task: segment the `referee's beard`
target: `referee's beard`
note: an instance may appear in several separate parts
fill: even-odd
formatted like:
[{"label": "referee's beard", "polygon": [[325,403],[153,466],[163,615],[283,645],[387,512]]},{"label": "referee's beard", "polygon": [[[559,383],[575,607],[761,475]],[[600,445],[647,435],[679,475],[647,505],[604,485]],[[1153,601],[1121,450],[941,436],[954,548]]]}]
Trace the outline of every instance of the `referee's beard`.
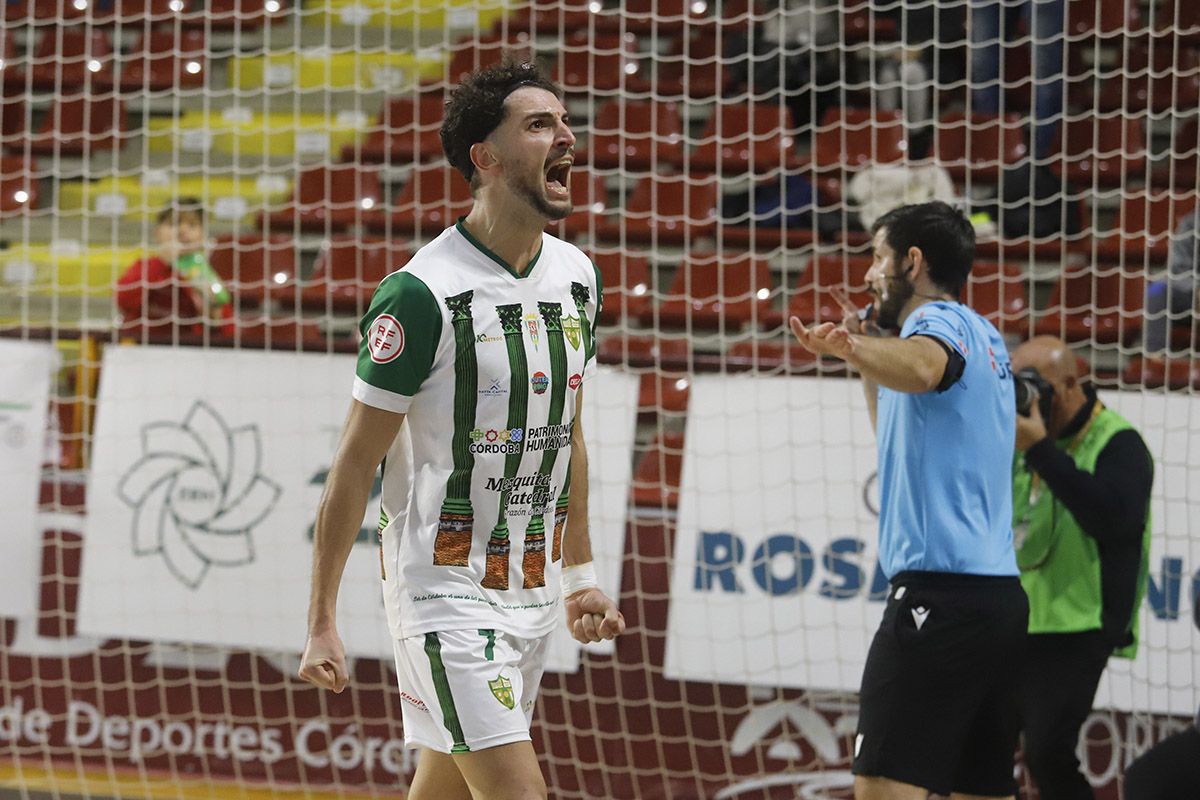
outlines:
[{"label": "referee's beard", "polygon": [[905,277],[893,276],[887,279],[887,287],[880,295],[876,322],[882,328],[889,330],[896,330],[900,328],[899,318],[904,308],[915,293],[915,285]]}]

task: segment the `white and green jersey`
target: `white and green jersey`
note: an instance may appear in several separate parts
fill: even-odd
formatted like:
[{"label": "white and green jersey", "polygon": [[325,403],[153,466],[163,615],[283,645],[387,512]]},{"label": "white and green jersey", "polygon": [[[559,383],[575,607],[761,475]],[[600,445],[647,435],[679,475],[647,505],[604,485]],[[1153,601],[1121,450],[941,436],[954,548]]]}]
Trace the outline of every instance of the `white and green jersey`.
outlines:
[{"label": "white and green jersey", "polygon": [[497,629],[522,637],[542,636],[560,622],[561,541],[569,491],[570,434],[580,385],[595,369],[594,327],[602,300],[599,274],[586,255],[573,246],[544,233],[541,250],[522,276],[474,239],[460,223],[421,249],[406,266],[382,280],[361,323],[362,339],[353,396],[367,405],[408,415],[384,462],[382,483],[381,556],[385,604],[393,636],[403,638],[432,631],[469,628]]}]

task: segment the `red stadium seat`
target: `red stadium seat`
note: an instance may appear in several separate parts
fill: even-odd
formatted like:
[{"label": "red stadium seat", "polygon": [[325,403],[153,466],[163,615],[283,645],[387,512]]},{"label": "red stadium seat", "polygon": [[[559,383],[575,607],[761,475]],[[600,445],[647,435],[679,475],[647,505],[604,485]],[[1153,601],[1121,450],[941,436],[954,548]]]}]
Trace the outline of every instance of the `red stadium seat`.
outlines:
[{"label": "red stadium seat", "polygon": [[93,28],[89,30],[53,27],[43,33],[36,50],[29,71],[30,84],[36,89],[55,91],[67,91],[91,83],[99,86],[111,85],[114,65],[113,46],[106,31]]},{"label": "red stadium seat", "polygon": [[411,252],[405,247],[388,239],[355,236],[338,236],[324,246],[318,257],[311,278],[305,282],[301,292],[301,304],[304,309],[317,311],[352,312],[357,316],[364,314],[376,287],[383,278],[404,266],[411,257]]},{"label": "red stadium seat", "polygon": [[989,261],[975,261],[964,292],[964,302],[987,319],[1003,333],[1027,337],[1030,331],[1030,325],[1028,281],[1017,267]]},{"label": "red stadium seat", "polygon": [[643,374],[640,379],[638,401],[639,418],[645,421],[661,415],[683,416],[687,410],[690,391],[690,379],[686,372],[671,372],[667,373],[655,371]]},{"label": "red stadium seat", "polygon": [[360,146],[352,144],[343,148],[343,161],[355,161],[405,163],[434,160],[443,156],[440,132],[444,111],[444,97],[440,94],[424,94],[417,97],[398,97],[389,99],[385,104],[375,125]]},{"label": "red stadium seat", "polygon": [[1190,0],[1159,0],[1156,11],[1156,32],[1171,37],[1178,37],[1179,45],[1200,43],[1200,5]]},{"label": "red stadium seat", "polygon": [[265,215],[264,222],[268,227],[279,229],[298,229],[308,231],[341,230],[350,225],[357,224],[382,213],[384,197],[378,168],[359,167],[351,164],[329,167],[319,166],[306,169],[298,177],[292,200],[281,210]]},{"label": "red stadium seat", "polygon": [[215,31],[253,31],[286,18],[288,11],[288,2],[284,0],[207,0],[203,12],[194,12],[186,17],[184,23],[185,27],[201,29],[210,28]]},{"label": "red stadium seat", "polygon": [[2,94],[0,98],[0,149],[9,149],[15,151],[23,151],[28,128],[27,109],[22,94]]},{"label": "red stadium seat", "polygon": [[570,238],[594,232],[603,222],[604,215],[608,210],[608,192],[605,177],[585,166],[572,167],[570,178],[570,191],[574,211],[563,221],[550,223],[546,230],[561,238]]},{"label": "red stadium seat", "polygon": [[693,253],[678,267],[671,285],[655,310],[643,314],[643,324],[677,328],[737,330],[748,326],[761,327],[771,319],[772,313],[773,285],[767,260],[748,253],[717,253],[701,255]]},{"label": "red stadium seat", "polygon": [[728,60],[721,57],[721,36],[728,28],[694,27],[681,33],[670,45],[666,54],[656,56],[651,62],[653,73],[635,75],[629,82],[629,90],[640,93],[652,93],[659,98],[680,98],[709,99],[721,95],[729,85]]},{"label": "red stadium seat", "polygon": [[328,343],[327,336],[322,332],[318,323],[290,318],[275,318],[267,316],[254,317],[239,319],[233,336],[226,339],[243,348],[254,349],[281,349],[285,350],[306,349],[325,349]]},{"label": "red stadium seat", "polygon": [[840,167],[853,170],[870,163],[892,163],[902,159],[907,148],[907,144],[903,121],[899,112],[876,112],[873,116],[870,110],[845,108],[830,108],[824,115],[815,137],[813,161],[818,170]]},{"label": "red stadium seat", "polygon": [[609,100],[600,105],[592,122],[589,145],[579,158],[599,168],[622,168],[633,171],[654,171],[663,165],[680,166],[683,161],[683,127],[678,108],[675,104],[645,100]]},{"label": "red stadium seat", "polygon": [[1093,36],[1105,37],[1130,36],[1142,30],[1143,25],[1138,4],[1122,0],[1070,0],[1067,12],[1067,34],[1073,37],[1082,38]]},{"label": "red stadium seat", "polygon": [[198,30],[155,30],[140,38],[122,65],[120,79],[121,88],[128,91],[182,89],[204,87],[207,76],[207,58],[205,32]]},{"label": "red stadium seat", "polygon": [[675,432],[660,432],[638,460],[633,477],[632,497],[634,505],[642,508],[673,509],[678,505],[684,442],[683,433]]},{"label": "red stadium seat", "polygon": [[1200,389],[1200,360],[1193,358],[1151,359],[1139,356],[1133,358],[1122,373],[1122,381],[1127,384],[1138,385],[1147,388],[1159,388],[1165,386],[1172,390]]},{"label": "red stadium seat", "polygon": [[707,3],[693,0],[626,0],[622,4],[620,18],[625,30],[641,35],[651,35],[663,37],[687,30],[693,26],[709,20]]},{"label": "red stadium seat", "polygon": [[796,342],[789,330],[783,339],[762,340],[757,338],[752,338],[736,342],[727,351],[725,361],[727,370],[732,371],[748,370],[760,373],[773,374],[809,374],[817,372],[820,367],[820,359]]},{"label": "red stadium seat", "polygon": [[1082,186],[1097,184],[1105,186],[1117,186],[1145,177],[1146,163],[1146,143],[1141,119],[1122,116],[1096,117],[1089,115],[1083,118],[1067,121],[1064,148],[1062,126],[1056,130],[1052,153],[1058,159],[1052,165],[1055,172]]},{"label": "red stadium seat", "polygon": [[618,221],[609,222],[602,226],[601,234],[606,240],[645,242],[656,240],[663,243],[678,243],[715,234],[718,220],[718,180],[717,176],[651,175],[640,180],[634,188]]},{"label": "red stadium seat", "polygon": [[555,36],[560,39],[564,36],[579,33],[586,33],[594,29],[598,32],[616,30],[617,22],[612,14],[601,14],[600,3],[596,0],[530,0],[530,3],[522,2],[505,18],[496,22],[497,27],[542,36]]},{"label": "red stadium seat", "polygon": [[659,334],[647,335],[606,334],[598,337],[598,361],[607,364],[622,364],[631,367],[651,367],[671,371],[685,371],[695,367],[690,345],[686,337],[672,336]]},{"label": "red stadium seat", "polygon": [[[468,213],[473,202],[468,183],[457,171],[442,162],[414,168],[396,201],[396,209],[389,219],[392,232],[418,235],[431,238],[454,224],[459,217]],[[371,230],[380,230],[384,223],[383,219],[371,218],[366,221]]]},{"label": "red stadium seat", "polygon": [[559,52],[553,78],[568,92],[590,92],[595,91],[610,92],[624,88],[633,76],[639,72],[640,66],[636,58],[636,38],[631,34],[592,35],[586,32],[579,32],[568,37]]},{"label": "red stadium seat", "polygon": [[1014,113],[1002,116],[985,114],[953,112],[941,117],[936,133],[936,159],[957,181],[968,180],[995,182],[998,178],[1002,167],[1015,163],[1028,155],[1020,116]]},{"label": "red stadium seat", "polygon": [[257,306],[269,298],[294,299],[298,296],[296,245],[290,237],[285,236],[221,235],[217,240],[209,258],[212,267],[225,283],[236,305],[243,308]]},{"label": "red stadium seat", "polygon": [[496,33],[478,38],[466,37],[456,42],[451,49],[451,56],[444,76],[440,79],[426,82],[430,84],[446,83],[452,86],[461,83],[465,77],[481,68],[502,63],[505,56],[521,62],[533,59],[533,46],[531,37],[526,33],[518,33],[514,27],[506,38]]},{"label": "red stadium seat", "polygon": [[866,290],[866,274],[872,263],[871,257],[836,254],[827,254],[815,257],[793,287],[788,308],[788,316],[795,316],[807,325],[842,321],[843,312],[830,291],[835,287],[845,291],[853,302],[861,308],[871,301],[872,297]]},{"label": "red stadium seat", "polygon": [[1200,55],[1192,48],[1175,48],[1169,41],[1155,41],[1153,52],[1144,44],[1129,47],[1128,58],[1118,71],[1111,73],[1100,72],[1098,104],[1102,111],[1142,112],[1148,109],[1154,112],[1194,110],[1200,103]]},{"label": "red stadium seat", "polygon": [[591,256],[601,276],[604,298],[600,322],[604,325],[619,324],[627,320],[637,319],[650,311],[653,292],[649,262],[645,256],[622,249],[612,251],[596,252]]},{"label": "red stadium seat", "polygon": [[1119,212],[1113,222],[1113,230],[1101,238],[1097,230],[1096,253],[1104,261],[1119,261],[1124,257],[1140,263],[1144,260],[1149,267],[1165,266],[1170,244],[1170,235],[1196,204],[1195,193],[1176,195],[1170,192],[1148,193],[1143,190],[1133,192],[1123,197]]},{"label": "red stadium seat", "polygon": [[867,0],[848,0],[843,16],[843,40],[848,43],[895,41],[898,37],[898,27],[895,19],[878,13]]},{"label": "red stadium seat", "polygon": [[1101,271],[1089,266],[1064,269],[1050,297],[1046,313],[1036,322],[1035,331],[1040,335],[1058,336],[1069,342],[1089,342],[1094,344],[1131,343],[1141,329],[1145,287],[1145,279],[1142,273],[1124,274],[1118,269]]},{"label": "red stadium seat", "polygon": [[764,103],[749,105],[743,102],[724,104],[718,102],[716,109],[706,124],[698,145],[688,159],[692,170],[731,174],[764,173],[795,166],[798,162],[794,155],[794,125],[787,106]]},{"label": "red stadium seat", "polygon": [[83,19],[91,10],[93,2],[85,3],[82,8],[73,0],[8,0],[3,6],[4,19],[7,23],[16,24],[37,20],[52,20],[67,23]]},{"label": "red stadium seat", "polygon": [[43,119],[39,129],[30,139],[30,152],[41,155],[85,156],[99,150],[110,150],[119,147],[127,129],[127,116],[124,103],[115,97],[92,98],[84,96],[73,99],[56,98]]},{"label": "red stadium seat", "polygon": [[1195,116],[1185,122],[1172,139],[1170,148],[1153,171],[1153,182],[1155,186],[1167,186],[1182,190],[1195,190],[1200,184],[1200,123]]},{"label": "red stadium seat", "polygon": [[38,207],[40,198],[38,183],[34,176],[36,165],[32,160],[28,161],[22,156],[0,156],[0,214],[7,215]]}]

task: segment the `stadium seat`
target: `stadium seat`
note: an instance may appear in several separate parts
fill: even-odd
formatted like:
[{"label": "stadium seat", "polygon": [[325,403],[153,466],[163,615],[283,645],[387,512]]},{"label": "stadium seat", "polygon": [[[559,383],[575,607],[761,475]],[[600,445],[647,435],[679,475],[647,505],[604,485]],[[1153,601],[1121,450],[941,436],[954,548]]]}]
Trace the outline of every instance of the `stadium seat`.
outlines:
[{"label": "stadium seat", "polygon": [[234,336],[230,338],[234,344],[247,349],[282,349],[286,350],[305,349],[325,349],[328,344],[328,338],[322,331],[318,322],[288,318],[276,318],[268,316],[259,316],[237,320]]},{"label": "stadium seat", "polygon": [[831,108],[825,112],[815,137],[812,158],[817,169],[822,170],[840,167],[853,170],[870,163],[892,163],[902,159],[908,147],[901,113],[893,111],[880,111],[873,114],[870,110],[847,108]]},{"label": "stadium seat", "polygon": [[842,321],[843,312],[831,293],[832,288],[842,288],[854,303],[861,308],[871,301],[872,297],[866,290],[866,274],[872,263],[871,257],[836,254],[819,255],[813,259],[806,270],[801,274],[791,292],[787,315],[796,317],[807,325]]},{"label": "stadium seat", "polygon": [[393,233],[415,234],[430,239],[454,224],[458,217],[468,214],[473,202],[468,183],[458,172],[443,162],[419,167],[413,170],[396,201],[396,208],[389,218],[374,216],[367,218],[366,223],[372,231],[384,230],[389,223]]},{"label": "stadium seat", "polygon": [[1104,261],[1119,262],[1123,257],[1152,268],[1165,267],[1170,245],[1170,237],[1183,219],[1195,207],[1196,197],[1194,193],[1178,194],[1168,191],[1160,193],[1149,193],[1139,189],[1124,196],[1118,213],[1112,223],[1112,229],[1104,236],[1098,230],[1095,245],[1097,256]]},{"label": "stadium seat", "polygon": [[4,22],[15,25],[33,21],[52,20],[64,23],[82,20],[89,12],[94,2],[79,3],[74,0],[7,0],[4,4]]},{"label": "stadium seat", "polygon": [[1173,38],[1177,37],[1179,46],[1200,44],[1200,5],[1191,0],[1158,0],[1155,17],[1156,22],[1155,29],[1158,34]]},{"label": "stadium seat", "polygon": [[795,167],[798,162],[794,154],[794,125],[787,106],[763,103],[748,105],[744,102],[725,104],[718,102],[715,110],[707,122],[698,144],[687,159],[692,170],[736,175],[748,173],[766,173]]},{"label": "stadium seat", "polygon": [[598,360],[605,364],[619,364],[636,368],[653,367],[670,371],[684,371],[697,368],[687,336],[656,334],[617,334],[598,335]]},{"label": "stadium seat", "polygon": [[568,93],[609,92],[623,89],[629,81],[641,69],[636,57],[636,37],[632,34],[616,34],[592,35],[586,32],[579,32],[568,37],[559,51],[553,77]]},{"label": "stadium seat", "polygon": [[626,0],[622,4],[620,17],[623,28],[640,36],[650,36],[663,37],[687,30],[710,19],[708,15],[709,4],[704,0],[636,0]]},{"label": "stadium seat", "polygon": [[75,89],[89,84],[97,86],[111,85],[114,65],[113,47],[108,34],[104,30],[92,28],[88,30],[56,27],[48,28],[42,35],[29,68],[29,81],[34,89],[71,93]]},{"label": "stadium seat", "polygon": [[1064,269],[1049,298],[1046,313],[1037,320],[1034,331],[1040,335],[1058,336],[1071,343],[1088,342],[1094,344],[1131,343],[1141,329],[1145,287],[1145,278],[1141,272],[1126,274],[1115,268],[1104,271],[1086,265]]},{"label": "stadium seat", "polygon": [[843,41],[848,44],[871,42],[895,41],[898,37],[898,26],[895,19],[877,12],[869,0],[847,0],[842,20],[843,28]]},{"label": "stadium seat", "polygon": [[375,125],[360,145],[352,144],[343,147],[342,156],[344,161],[390,162],[397,164],[405,164],[417,161],[429,161],[442,157],[443,153],[439,131],[444,115],[444,97],[440,94],[423,94],[417,97],[393,97],[386,102]]},{"label": "stadium seat", "polygon": [[1018,114],[996,115],[974,113],[952,112],[942,116],[936,131],[936,160],[958,181],[996,182],[1002,167],[1015,163],[1029,154]]},{"label": "stadium seat", "polygon": [[553,36],[561,40],[565,36],[594,30],[598,32],[612,31],[616,29],[616,21],[612,14],[601,14],[600,4],[594,0],[530,0],[530,2],[521,2],[505,19],[497,21],[496,26],[539,36]]},{"label": "stadium seat", "polygon": [[[87,0],[92,7],[90,13],[92,20],[97,24],[119,24],[123,26],[148,29],[155,24],[172,22],[178,18],[186,19],[194,14],[195,0]],[[72,0],[72,4],[78,4],[79,0]]]},{"label": "stadium seat", "polygon": [[1027,338],[1030,332],[1029,296],[1028,281],[1019,268],[1008,264],[977,260],[973,265],[965,290],[963,301],[998,328],[1001,333]]},{"label": "stadium seat", "polygon": [[95,151],[116,149],[127,134],[127,116],[124,102],[114,97],[93,98],[84,96],[71,99],[60,97],[55,99],[43,119],[38,131],[30,139],[29,151],[39,155],[86,156]]},{"label": "stadium seat", "polygon": [[222,278],[237,307],[243,308],[258,306],[270,299],[294,300],[298,293],[296,245],[290,237],[280,235],[265,237],[254,235],[224,235],[217,238],[209,257],[212,268]]},{"label": "stadium seat", "polygon": [[1200,359],[1190,358],[1153,359],[1137,356],[1130,360],[1121,377],[1122,383],[1147,388],[1160,388],[1164,386],[1173,390],[1200,389]]},{"label": "stadium seat", "polygon": [[718,196],[719,178],[711,175],[652,175],[641,179],[635,186],[618,220],[605,223],[601,229],[602,238],[612,241],[678,243],[715,234],[718,220]]},{"label": "stadium seat", "polygon": [[791,248],[801,248],[811,244],[816,240],[814,189],[806,173],[780,172],[754,184],[745,196],[744,207],[740,205],[735,209],[727,196],[722,206],[722,224],[717,230],[722,246],[753,250],[774,249],[784,245]]},{"label": "stadium seat", "polygon": [[2,94],[0,98],[0,149],[23,151],[28,128],[27,113],[27,108],[22,94]]},{"label": "stadium seat", "polygon": [[608,201],[608,192],[605,176],[585,166],[572,167],[570,179],[570,193],[574,210],[565,220],[550,223],[545,230],[560,238],[572,238],[585,234],[590,234],[603,224],[605,213],[609,210]]},{"label": "stadium seat", "polygon": [[1132,36],[1142,30],[1143,25],[1138,4],[1124,0],[1069,0],[1067,12],[1067,34],[1076,39],[1084,39],[1096,36],[1107,38],[1122,36]]},{"label": "stadium seat", "polygon": [[730,65],[728,59],[722,58],[721,37],[728,28],[694,27],[684,31],[674,39],[665,54],[657,55],[650,62],[651,69],[631,77],[628,89],[638,93],[651,93],[657,98],[688,98],[708,100],[722,95],[729,83],[728,69]]},{"label": "stadium seat", "polygon": [[663,327],[733,331],[748,327],[763,327],[773,316],[771,312],[774,292],[768,261],[748,253],[722,253],[702,254],[691,253],[677,268],[671,285],[660,301],[657,308],[642,313],[642,324]]},{"label": "stadium seat", "polygon": [[131,52],[123,61],[120,74],[120,87],[126,91],[183,89],[204,87],[207,77],[207,60],[205,32],[198,30],[156,30],[139,38]]},{"label": "stadium seat", "polygon": [[289,9],[286,0],[207,0],[203,12],[194,12],[185,17],[184,27],[219,31],[255,31],[266,25],[278,22],[286,17]]},{"label": "stadium seat", "polygon": [[636,507],[667,510],[676,508],[678,504],[683,454],[684,434],[680,432],[660,432],[638,460],[633,477],[632,499]]},{"label": "stadium seat", "polygon": [[820,359],[800,345],[788,330],[783,339],[773,339],[767,340],[752,338],[736,342],[728,350],[725,357],[726,369],[730,371],[750,371],[767,374],[812,374],[820,369]]},{"label": "stadium seat", "polygon": [[346,226],[362,223],[366,218],[380,215],[385,201],[378,168],[362,167],[350,164],[329,167],[319,166],[304,170],[299,176],[290,202],[281,210],[264,215],[264,222],[269,228],[282,229],[298,228],[307,231],[343,230]]},{"label": "stadium seat", "polygon": [[301,291],[301,304],[304,309],[313,311],[351,313],[360,316],[365,313],[374,290],[383,278],[404,266],[411,257],[411,252],[405,247],[388,239],[354,236],[337,236],[325,244],[317,258],[311,278],[305,282]]},{"label": "stadium seat", "polygon": [[580,160],[600,168],[622,168],[632,171],[653,171],[667,165],[680,167],[683,162],[683,126],[677,104],[647,100],[609,100],[600,105],[592,122],[588,146],[580,154]]},{"label": "stadium seat", "polygon": [[1169,150],[1159,158],[1153,172],[1153,185],[1160,187],[1173,187],[1178,190],[1195,190],[1200,184],[1200,121],[1195,116],[1185,121],[1172,138]]},{"label": "stadium seat", "polygon": [[1052,152],[1055,159],[1051,165],[1056,173],[1079,185],[1121,186],[1130,181],[1144,178],[1146,167],[1146,143],[1141,119],[1121,115],[1102,117],[1088,115],[1082,118],[1067,121],[1064,147],[1062,124],[1056,129]]},{"label": "stadium seat", "polygon": [[36,163],[21,156],[0,156],[0,214],[7,215],[38,207],[40,198],[38,183],[34,176],[37,170]]},{"label": "stadium seat", "polygon": [[655,371],[645,373],[640,377],[638,400],[638,413],[640,421],[647,422],[661,414],[680,417],[686,414],[690,391],[690,379],[686,372],[667,372]]},{"label": "stadium seat", "polygon": [[600,273],[604,295],[600,323],[606,325],[620,324],[630,320],[635,320],[650,311],[653,287],[649,262],[645,256],[623,249],[592,253],[591,257]]},{"label": "stadium seat", "polygon": [[1099,80],[1098,106],[1103,111],[1143,112],[1149,110],[1158,113],[1172,110],[1183,111],[1194,110],[1200,103],[1200,53],[1191,48],[1176,48],[1166,41],[1156,41],[1152,52],[1144,43],[1131,46],[1124,63],[1119,70],[1109,74],[1107,80]]},{"label": "stadium seat", "polygon": [[524,61],[533,59],[533,44],[530,35],[510,27],[507,38],[498,33],[477,38],[469,37],[461,39],[452,46],[450,58],[446,68],[444,80],[428,81],[431,86],[440,86],[444,84],[457,85],[468,75],[481,68],[501,63],[506,56],[518,61]]}]

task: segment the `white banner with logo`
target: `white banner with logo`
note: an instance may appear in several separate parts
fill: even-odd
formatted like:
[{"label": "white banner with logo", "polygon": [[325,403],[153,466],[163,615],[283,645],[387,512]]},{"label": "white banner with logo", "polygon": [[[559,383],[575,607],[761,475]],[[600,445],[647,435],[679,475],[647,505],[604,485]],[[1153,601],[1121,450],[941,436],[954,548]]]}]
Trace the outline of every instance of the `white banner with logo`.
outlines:
[{"label": "white banner with logo", "polygon": [[[86,634],[296,652],[304,642],[315,513],[349,405],[355,362],[353,355],[207,351],[158,347],[113,347],[105,351],[90,479],[78,628]],[[584,394],[592,480],[591,533],[603,587],[615,595],[619,585],[636,408],[636,377],[602,370]],[[350,656],[393,658],[381,598],[375,529],[380,508],[375,494],[365,514],[359,540],[347,564],[339,601],[339,630]],[[553,669],[576,669],[579,651],[565,635],[553,649]]]},{"label": "white banner with logo", "polygon": [[[698,376],[691,389],[673,567],[665,670],[667,677],[771,686],[857,691],[868,646],[882,612],[887,585],[877,563],[876,447],[858,380]],[[1135,662],[1111,659],[1096,706],[1184,714],[1194,714],[1200,695],[1193,679],[1200,671],[1200,637],[1191,622],[1191,600],[1200,588],[1200,399],[1152,393],[1106,393],[1102,398],[1139,428],[1156,460],[1150,588],[1141,611],[1142,646]]]},{"label": "white banner with logo", "polygon": [[42,550],[42,531],[36,521],[43,459],[51,378],[59,359],[54,346],[48,343],[0,339],[0,529],[4,537],[4,556],[0,560],[0,617],[34,617],[38,611]]}]

